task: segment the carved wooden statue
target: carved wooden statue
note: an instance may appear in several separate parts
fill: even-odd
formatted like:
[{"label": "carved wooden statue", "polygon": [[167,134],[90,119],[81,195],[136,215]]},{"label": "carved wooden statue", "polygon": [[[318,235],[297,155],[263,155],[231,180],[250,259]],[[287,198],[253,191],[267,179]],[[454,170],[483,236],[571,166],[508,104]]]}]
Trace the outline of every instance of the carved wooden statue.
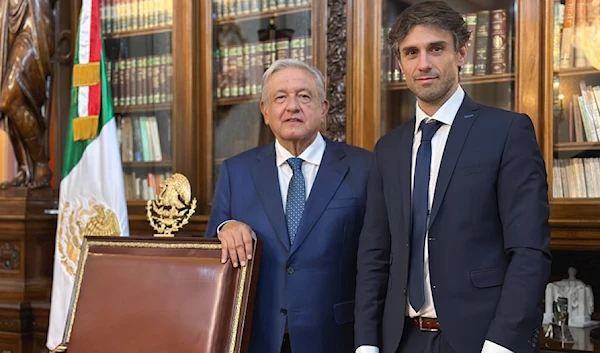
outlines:
[{"label": "carved wooden statue", "polygon": [[31,188],[48,187],[52,174],[48,166],[49,155],[48,146],[49,117],[43,110],[49,111],[49,78],[51,71],[51,59],[54,53],[54,39],[53,8],[56,0],[0,0],[0,124],[8,132],[19,167],[16,177],[12,180],[0,184],[0,189],[12,186],[26,186]]}]

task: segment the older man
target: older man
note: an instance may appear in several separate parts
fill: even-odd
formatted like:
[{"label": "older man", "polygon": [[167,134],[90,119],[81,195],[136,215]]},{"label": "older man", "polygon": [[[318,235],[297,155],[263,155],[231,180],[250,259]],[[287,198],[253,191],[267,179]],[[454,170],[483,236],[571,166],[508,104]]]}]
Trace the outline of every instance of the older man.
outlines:
[{"label": "older man", "polygon": [[223,246],[223,262],[231,261],[234,266],[244,266],[251,253],[251,241],[254,236],[262,241],[262,256],[250,346],[251,353],[305,352],[318,353],[353,352],[353,319],[357,245],[365,208],[367,175],[371,159],[371,152],[325,139],[319,132],[328,112],[329,104],[325,98],[324,79],[319,71],[297,60],[277,60],[263,75],[263,94],[260,104],[265,123],[270,127],[276,138],[274,143],[258,147],[226,160],[221,167],[207,236],[218,236]]}]

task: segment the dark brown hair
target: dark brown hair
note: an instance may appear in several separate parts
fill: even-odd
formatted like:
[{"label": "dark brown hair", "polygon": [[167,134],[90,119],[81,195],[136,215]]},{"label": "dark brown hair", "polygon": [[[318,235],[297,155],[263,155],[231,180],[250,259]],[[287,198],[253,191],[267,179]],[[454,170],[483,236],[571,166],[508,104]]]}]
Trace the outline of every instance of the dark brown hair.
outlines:
[{"label": "dark brown hair", "polygon": [[425,1],[413,5],[404,10],[397,18],[390,31],[388,37],[388,42],[397,58],[400,58],[399,44],[408,34],[415,25],[427,25],[451,32],[455,40],[454,45],[456,50],[466,45],[470,37],[470,33],[462,16],[443,1]]}]

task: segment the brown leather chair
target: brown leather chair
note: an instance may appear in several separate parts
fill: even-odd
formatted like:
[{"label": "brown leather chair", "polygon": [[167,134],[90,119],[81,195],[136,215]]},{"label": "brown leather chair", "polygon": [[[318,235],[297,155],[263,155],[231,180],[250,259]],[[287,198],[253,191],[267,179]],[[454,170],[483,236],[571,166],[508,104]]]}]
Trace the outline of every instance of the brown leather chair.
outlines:
[{"label": "brown leather chair", "polygon": [[121,237],[87,237],[82,250],[79,270],[76,279],[71,314],[68,320],[65,345],[68,353],[84,353],[109,352],[132,353],[142,352],[163,353],[229,353],[246,352],[248,347],[253,304],[260,259],[260,244],[255,243],[253,260],[244,268],[233,268],[230,263],[221,264],[221,247],[218,240],[201,238],[143,238]]}]

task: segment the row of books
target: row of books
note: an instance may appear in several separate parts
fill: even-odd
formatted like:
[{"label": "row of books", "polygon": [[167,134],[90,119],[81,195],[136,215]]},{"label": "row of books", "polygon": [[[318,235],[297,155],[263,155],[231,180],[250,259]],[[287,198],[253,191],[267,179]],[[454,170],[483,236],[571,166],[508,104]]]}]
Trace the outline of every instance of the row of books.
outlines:
[{"label": "row of books", "polygon": [[[501,74],[509,72],[510,68],[510,44],[511,39],[508,32],[507,14],[507,10],[503,9],[498,9],[494,10],[485,10],[474,13],[462,14],[471,34],[470,40],[467,44],[467,56],[465,65],[461,68],[461,77],[475,76],[493,74]],[[382,73],[384,82],[394,82],[403,81],[404,78],[398,67],[397,60],[391,49],[386,45],[382,45],[384,49],[382,55]],[[383,32],[382,42],[387,42],[387,38],[391,28],[384,28]]]},{"label": "row of books", "polygon": [[117,116],[119,142],[121,153],[122,162],[155,162],[165,160],[171,160],[170,137],[170,119],[160,119],[155,116]]},{"label": "row of books", "polygon": [[168,103],[172,101],[173,94],[172,89],[173,70],[171,53],[163,55],[154,55],[129,58],[122,58],[117,61],[108,61],[107,68],[107,74],[110,80],[114,106],[131,106],[164,103]]},{"label": "row of books", "polygon": [[173,0],[100,0],[100,13],[103,33],[108,34],[119,33],[123,32],[156,28],[171,26],[173,22]]},{"label": "row of books", "polygon": [[168,171],[161,173],[133,172],[128,172],[124,173],[124,186],[126,198],[128,200],[150,200],[155,199],[156,195],[160,193],[160,186],[163,181],[173,176],[172,171]]},{"label": "row of books", "polygon": [[569,104],[569,142],[600,142],[600,86],[586,86],[585,81],[579,81],[581,94],[573,94],[571,102]]},{"label": "row of books", "polygon": [[[554,15],[553,61],[555,70],[569,68],[591,66],[583,51],[576,44],[578,40],[589,41],[595,39],[586,37],[584,30],[586,26],[595,26],[595,28],[600,28],[600,2],[595,0],[554,0]],[[600,43],[594,43],[594,45],[600,45]]]},{"label": "row of books", "polygon": [[240,45],[221,46],[215,51],[214,55],[218,72],[216,95],[217,98],[248,96],[261,93],[262,75],[275,60],[285,58],[294,58],[312,65],[312,42],[310,37],[300,37],[290,40],[286,38],[256,43],[247,43]]},{"label": "row of books", "polygon": [[554,159],[553,172],[553,196],[556,198],[600,198],[600,158],[574,158],[572,159]]},{"label": "row of books", "polygon": [[217,19],[223,19],[248,14],[254,14],[264,12],[274,11],[308,5],[313,1],[311,0],[214,0],[213,6],[214,6],[213,10],[216,15]]}]

